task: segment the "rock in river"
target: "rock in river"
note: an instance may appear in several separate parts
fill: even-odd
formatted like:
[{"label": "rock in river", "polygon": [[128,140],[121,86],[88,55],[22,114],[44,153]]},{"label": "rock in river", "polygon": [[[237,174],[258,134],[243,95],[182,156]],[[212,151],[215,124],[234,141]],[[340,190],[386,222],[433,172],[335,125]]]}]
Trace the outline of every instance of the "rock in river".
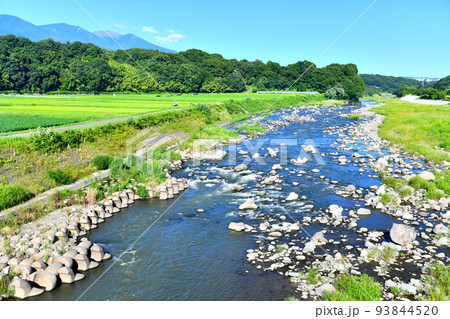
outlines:
[{"label": "rock in river", "polygon": [[403,224],[398,224],[394,223],[390,231],[390,236],[393,242],[394,242],[400,245],[406,245],[410,243],[415,240],[416,236],[416,233],[414,228]]},{"label": "rock in river", "polygon": [[298,195],[294,192],[291,192],[286,199],[286,201],[293,201],[298,199]]},{"label": "rock in river", "polygon": [[364,216],[366,216],[371,215],[371,211],[369,209],[363,208],[359,208],[357,212],[357,215]]},{"label": "rock in river", "polygon": [[244,210],[251,209],[253,210],[258,208],[258,207],[253,201],[251,198],[248,198],[244,203],[239,206],[239,210]]},{"label": "rock in river", "polygon": [[247,170],[247,165],[243,164],[239,164],[241,165],[237,165],[235,168],[235,171],[238,172],[244,171]]}]

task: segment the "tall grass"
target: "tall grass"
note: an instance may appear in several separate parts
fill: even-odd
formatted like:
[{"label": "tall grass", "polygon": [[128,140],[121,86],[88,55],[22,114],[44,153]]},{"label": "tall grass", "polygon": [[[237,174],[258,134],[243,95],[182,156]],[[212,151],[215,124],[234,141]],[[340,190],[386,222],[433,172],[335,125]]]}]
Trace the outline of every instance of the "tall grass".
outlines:
[{"label": "tall grass", "polygon": [[360,276],[351,276],[344,274],[338,276],[334,284],[336,291],[332,293],[325,292],[325,300],[330,301],[374,301],[381,300],[382,294],[382,286],[378,283],[372,278],[364,274]]},{"label": "tall grass", "polygon": [[393,99],[376,99],[377,102],[384,103],[385,105],[372,109],[380,114],[387,116],[380,128],[379,133],[382,138],[395,142],[406,150],[413,153],[424,155],[426,159],[440,162],[444,160],[450,161],[450,115],[449,106],[425,105],[405,102],[395,98]]}]

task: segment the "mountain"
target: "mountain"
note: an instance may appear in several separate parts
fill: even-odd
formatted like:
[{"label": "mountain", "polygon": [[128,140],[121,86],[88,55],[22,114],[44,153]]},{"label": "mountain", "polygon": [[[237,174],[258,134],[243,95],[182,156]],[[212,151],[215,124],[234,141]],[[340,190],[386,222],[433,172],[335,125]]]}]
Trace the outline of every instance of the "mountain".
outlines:
[{"label": "mountain", "polygon": [[51,24],[38,26],[14,16],[2,14],[0,16],[0,35],[14,34],[14,35],[28,38],[33,41],[39,41],[44,39],[51,38],[55,41],[62,42],[73,42],[78,41],[86,43],[92,43],[102,48],[110,50],[115,50],[119,49],[118,43],[125,49],[138,48],[158,50],[169,53],[177,53],[175,51],[155,45],[135,35],[131,34],[120,35],[119,33],[108,31],[108,35],[103,31],[90,32],[82,27],[61,23]]}]

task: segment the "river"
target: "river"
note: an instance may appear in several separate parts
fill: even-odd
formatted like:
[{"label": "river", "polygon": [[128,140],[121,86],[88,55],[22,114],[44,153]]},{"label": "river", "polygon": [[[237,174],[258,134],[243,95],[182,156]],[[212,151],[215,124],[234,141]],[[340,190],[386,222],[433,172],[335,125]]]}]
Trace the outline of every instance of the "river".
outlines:
[{"label": "river", "polygon": [[[365,203],[338,196],[334,193],[350,184],[364,188],[380,184],[379,180],[369,176],[371,172],[360,174],[354,165],[340,165],[329,156],[324,156],[324,166],[313,158],[304,165],[299,166],[288,163],[281,166],[290,170],[277,170],[284,183],[266,186],[267,196],[256,196],[261,179],[267,177],[272,165],[281,163],[279,158],[263,157],[266,166],[251,160],[248,172],[236,172],[228,157],[221,161],[198,164],[185,163],[183,169],[176,172],[173,176],[187,178],[191,187],[174,199],[162,201],[156,199],[139,201],[104,222],[89,234],[89,239],[103,246],[105,250],[113,255],[112,259],[102,262],[98,268],[87,272],[84,280],[71,285],[65,285],[31,300],[273,300],[282,300],[295,294],[295,286],[284,276],[257,268],[246,261],[246,250],[258,248],[257,240],[263,238],[257,233],[232,232],[228,230],[229,223],[242,221],[256,227],[260,222],[255,211],[239,212],[238,207],[249,197],[253,197],[260,207],[259,212],[268,215],[287,214],[290,221],[307,216],[314,217],[318,210],[324,210],[331,204],[337,204],[345,208],[344,214]],[[338,150],[331,146],[339,136],[335,135],[322,132],[332,127],[342,127],[346,125],[356,125],[356,121],[340,115],[361,107],[361,103],[341,107],[321,107],[319,112],[314,108],[301,108],[298,116],[309,115],[315,120],[301,123],[295,123],[252,140],[253,145],[264,140],[264,150],[260,154],[267,154],[266,147],[281,147],[276,142],[295,141],[296,145],[288,146],[288,158],[297,158],[300,146],[307,139],[314,141],[321,153],[337,152],[348,157],[355,151],[363,152],[365,147],[361,144],[351,151]],[[395,219],[391,216],[372,210],[372,216],[358,220],[358,226],[387,231]],[[337,230],[329,236],[339,240],[345,232],[348,237],[347,245],[361,246],[364,242],[359,241],[356,232],[345,230]],[[313,223],[297,236],[301,237],[325,227]],[[282,202],[291,191],[307,198],[293,202]],[[268,118],[273,120],[289,110],[279,110]],[[235,183],[245,187],[242,192],[231,192]],[[291,170],[303,170],[309,173],[299,176]],[[126,253],[119,257],[138,237],[136,244]],[[337,246],[329,251],[344,251],[343,246]],[[246,158],[237,154],[237,165]],[[305,209],[306,204],[315,205],[313,210]],[[316,174],[310,172],[315,167],[321,172]],[[339,184],[330,184],[332,180],[339,181]],[[204,213],[198,213],[197,209],[204,209]],[[208,176],[204,181],[199,176]]]}]

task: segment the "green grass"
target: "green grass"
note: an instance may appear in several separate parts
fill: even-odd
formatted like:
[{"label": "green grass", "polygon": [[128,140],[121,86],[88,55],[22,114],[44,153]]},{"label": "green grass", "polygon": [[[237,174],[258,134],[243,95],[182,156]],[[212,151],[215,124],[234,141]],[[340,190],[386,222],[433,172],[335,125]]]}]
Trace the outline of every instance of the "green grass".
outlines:
[{"label": "green grass", "polygon": [[358,114],[348,114],[348,117],[355,120],[360,120],[360,115]]},{"label": "green grass", "polygon": [[317,269],[313,267],[309,267],[311,268],[308,268],[306,276],[306,281],[310,284],[314,284],[314,285],[318,283],[318,281],[317,277],[319,273]]},{"label": "green grass", "polygon": [[406,150],[412,153],[424,155],[426,159],[438,162],[442,162],[443,160],[450,161],[450,106],[446,105],[442,106],[432,105],[415,104],[402,101],[396,98],[391,99],[374,99],[380,103],[386,104],[372,109],[386,117],[380,128],[379,133],[382,138],[392,141],[401,146]]},{"label": "green grass", "polygon": [[[277,103],[273,105],[273,97],[264,96],[265,100],[245,100],[241,102],[234,102],[214,103],[202,106],[196,105],[187,110],[171,110],[147,115],[139,118],[118,123],[97,126],[93,128],[78,130],[58,132],[60,143],[56,143],[52,140],[56,136],[50,135],[40,139],[34,139],[30,137],[4,138],[0,140],[0,185],[18,184],[25,187],[35,195],[59,185],[47,175],[48,171],[60,169],[65,172],[69,172],[71,177],[76,180],[86,177],[99,169],[93,164],[93,158],[99,155],[125,158],[127,154],[127,141],[139,137],[132,145],[137,145],[148,137],[162,133],[172,133],[176,131],[182,131],[194,136],[205,127],[212,123],[232,122],[250,116],[244,110],[243,105],[254,114],[271,108],[279,108],[309,104],[320,104],[328,102],[322,95],[297,95],[280,98]],[[228,137],[237,137],[237,132],[214,126],[203,130],[206,136],[216,136],[222,139]],[[220,96],[229,98],[233,96],[245,97],[245,94],[204,94],[211,98]],[[159,166],[153,166],[158,179],[163,179]],[[143,130],[150,128],[152,133],[137,136]],[[112,96],[89,96],[85,98],[107,98],[111,100]],[[132,98],[142,99],[149,95],[137,95]],[[187,148],[188,143],[181,143],[180,147]],[[15,97],[25,100],[29,97]],[[201,95],[193,97],[198,99]]]},{"label": "green grass", "polygon": [[450,301],[450,266],[443,266],[440,264],[436,263],[428,269],[429,274],[426,278],[426,284],[427,284],[425,289],[426,299],[432,301]]},{"label": "green grass", "polygon": [[[280,96],[276,94],[259,94],[227,93],[225,94],[187,94],[168,96],[164,94],[131,94],[101,95],[37,96],[33,95],[13,96],[0,96],[0,133],[33,129],[40,127],[46,127],[73,124],[73,123],[105,120],[149,113],[177,108],[186,107],[200,103],[208,103],[215,104],[231,100],[241,103],[244,108],[248,105],[252,105],[263,100],[271,101]],[[249,97],[253,100],[244,100]],[[176,103],[179,106],[171,106]]]},{"label": "green grass", "polygon": [[249,136],[255,137],[260,133],[266,133],[267,131],[267,130],[258,126],[248,125],[250,124],[242,124],[236,128],[240,131],[242,131],[246,134],[251,135]]},{"label": "green grass", "polygon": [[32,198],[34,195],[22,186],[18,185],[6,185],[4,186],[0,186],[0,211],[4,210],[26,201]]},{"label": "green grass", "polygon": [[281,245],[276,245],[275,247],[275,251],[278,253],[280,253],[284,251],[286,249],[285,246]]},{"label": "green grass", "polygon": [[383,203],[385,205],[389,203],[395,203],[395,197],[392,195],[385,193],[381,195],[380,199],[381,203]]},{"label": "green grass", "polygon": [[78,120],[72,119],[45,117],[39,117],[27,115],[26,114],[22,115],[11,114],[5,113],[0,113],[0,133],[5,132],[23,131],[30,129],[34,129],[38,127],[49,127],[56,126],[74,124]]},{"label": "green grass", "polygon": [[381,300],[382,292],[382,286],[378,283],[372,278],[364,274],[358,277],[356,276],[351,276],[344,274],[336,278],[334,285],[337,290],[333,293],[325,293],[325,300],[330,301],[374,301]]},{"label": "green grass", "polygon": [[[412,177],[409,181],[402,179],[391,177],[383,177],[382,180],[383,183],[399,192],[400,196],[407,196],[412,194],[412,190],[411,187],[417,190],[421,189],[426,190],[429,198],[433,199],[437,199],[446,195],[444,194],[450,195],[450,170],[446,170],[441,172],[435,172],[434,174],[436,178],[433,180],[428,181],[418,176]],[[389,202],[389,196],[381,196],[382,203],[384,201]],[[406,186],[409,185],[410,187]]]},{"label": "green grass", "polygon": [[288,297],[284,300],[287,301],[299,301],[296,297],[292,296]]},{"label": "green grass", "polygon": [[6,298],[10,298],[14,296],[14,290],[13,288],[9,289],[8,287],[11,282],[11,278],[10,277],[5,275],[1,275],[0,278],[0,296],[4,295]]},{"label": "green grass", "polygon": [[442,197],[450,194],[450,170],[446,170],[441,173],[436,173],[436,179],[428,181],[418,176],[413,177],[407,182],[410,186],[416,189],[422,189],[426,190],[429,198],[432,199],[437,199]]},{"label": "green grass", "polygon": [[194,139],[215,139],[219,141],[226,140],[228,141],[231,138],[235,138],[239,137],[239,135],[236,130],[231,130],[215,125],[209,125],[205,127],[204,127],[198,131],[194,134]]}]

